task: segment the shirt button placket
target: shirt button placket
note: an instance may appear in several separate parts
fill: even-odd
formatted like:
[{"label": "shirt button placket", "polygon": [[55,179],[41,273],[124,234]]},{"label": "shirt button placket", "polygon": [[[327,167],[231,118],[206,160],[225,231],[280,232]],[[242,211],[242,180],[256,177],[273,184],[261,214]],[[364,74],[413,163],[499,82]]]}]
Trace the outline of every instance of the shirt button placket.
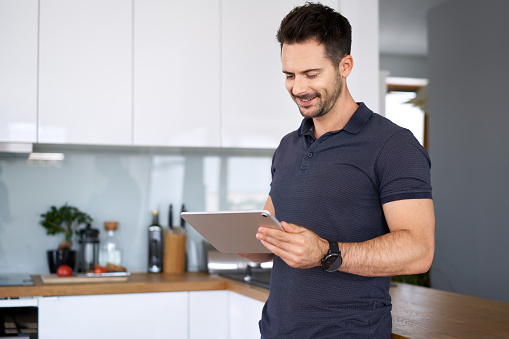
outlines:
[{"label": "shirt button placket", "polygon": [[308,168],[315,153],[312,148],[314,147],[312,145],[304,154],[302,161],[301,168],[303,170],[309,169]]}]

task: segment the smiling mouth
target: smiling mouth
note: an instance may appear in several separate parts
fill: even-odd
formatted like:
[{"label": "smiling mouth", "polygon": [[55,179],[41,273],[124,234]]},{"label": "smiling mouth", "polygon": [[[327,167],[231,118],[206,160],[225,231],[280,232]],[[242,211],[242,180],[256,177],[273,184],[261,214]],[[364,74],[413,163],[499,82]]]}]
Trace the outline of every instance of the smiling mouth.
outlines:
[{"label": "smiling mouth", "polygon": [[312,95],[314,96],[294,97],[297,99],[300,106],[310,106],[315,100],[315,99],[319,97],[316,95]]}]

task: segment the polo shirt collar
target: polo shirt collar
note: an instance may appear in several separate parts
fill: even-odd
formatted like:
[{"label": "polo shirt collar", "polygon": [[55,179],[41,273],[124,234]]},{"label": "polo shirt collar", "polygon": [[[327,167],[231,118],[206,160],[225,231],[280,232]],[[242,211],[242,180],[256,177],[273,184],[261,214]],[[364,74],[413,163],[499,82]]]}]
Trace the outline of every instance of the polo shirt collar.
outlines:
[{"label": "polo shirt collar", "polygon": [[[360,105],[359,106],[342,130],[344,130],[352,134],[358,133],[369,119],[373,113],[362,101],[356,104]],[[298,131],[298,136],[309,135],[314,136],[314,124],[312,118],[304,118]]]},{"label": "polo shirt collar", "polygon": [[347,123],[343,129],[344,130],[352,134],[355,134],[359,132],[372,115],[373,113],[363,102],[359,102],[358,105],[359,105],[357,109]]}]

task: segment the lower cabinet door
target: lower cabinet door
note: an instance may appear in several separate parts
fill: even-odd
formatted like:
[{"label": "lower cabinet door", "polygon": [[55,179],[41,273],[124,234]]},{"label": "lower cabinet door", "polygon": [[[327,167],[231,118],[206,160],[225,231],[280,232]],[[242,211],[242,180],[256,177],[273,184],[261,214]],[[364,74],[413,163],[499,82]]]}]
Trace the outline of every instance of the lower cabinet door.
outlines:
[{"label": "lower cabinet door", "polygon": [[264,303],[239,294],[234,292],[229,292],[229,333],[231,339],[260,339],[259,322],[264,304]]},{"label": "lower cabinet door", "polygon": [[129,294],[43,297],[39,298],[39,339],[72,339],[133,338],[188,338],[188,292],[163,292],[159,293],[143,293]]},{"label": "lower cabinet door", "polygon": [[229,291],[199,291],[189,292],[189,305],[190,309],[189,318],[189,339],[224,339],[229,338],[228,331],[228,321],[229,303],[228,301]]}]

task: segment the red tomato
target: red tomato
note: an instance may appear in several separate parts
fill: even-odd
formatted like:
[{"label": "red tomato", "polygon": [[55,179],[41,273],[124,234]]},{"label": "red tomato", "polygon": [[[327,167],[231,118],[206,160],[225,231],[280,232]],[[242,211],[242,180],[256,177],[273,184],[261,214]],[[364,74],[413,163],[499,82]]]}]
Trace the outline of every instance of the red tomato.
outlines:
[{"label": "red tomato", "polygon": [[62,276],[60,277],[67,276],[72,276],[73,272],[71,267],[67,265],[64,264],[64,265],[59,266],[57,270],[57,276]]},{"label": "red tomato", "polygon": [[107,270],[104,266],[96,265],[94,269],[94,274],[99,274],[106,273],[107,271]]}]

